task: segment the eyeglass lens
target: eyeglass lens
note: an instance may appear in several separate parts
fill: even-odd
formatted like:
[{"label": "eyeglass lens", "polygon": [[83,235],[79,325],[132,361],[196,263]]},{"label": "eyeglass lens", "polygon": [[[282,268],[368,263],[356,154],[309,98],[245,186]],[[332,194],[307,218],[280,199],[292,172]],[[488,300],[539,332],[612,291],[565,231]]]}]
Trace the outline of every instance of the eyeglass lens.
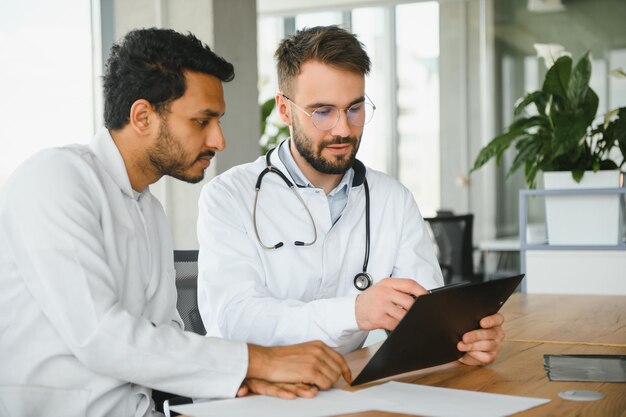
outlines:
[{"label": "eyeglass lens", "polygon": [[[324,106],[316,109],[311,116],[313,124],[320,130],[329,130],[336,126],[340,117],[339,113],[341,110],[333,106]],[[373,116],[374,108],[371,103],[364,102],[355,104],[346,110],[347,122],[352,125],[360,127],[363,126],[369,122]]]}]

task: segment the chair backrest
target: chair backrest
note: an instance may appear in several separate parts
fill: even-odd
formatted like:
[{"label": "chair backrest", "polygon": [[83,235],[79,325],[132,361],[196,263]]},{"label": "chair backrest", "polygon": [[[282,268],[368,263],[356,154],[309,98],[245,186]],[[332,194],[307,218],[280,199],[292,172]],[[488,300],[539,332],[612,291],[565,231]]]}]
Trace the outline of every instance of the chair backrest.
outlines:
[{"label": "chair backrest", "polygon": [[473,214],[467,214],[465,215],[448,215],[429,218],[425,218],[429,226],[433,236],[437,254],[438,260],[442,269],[445,284],[448,284],[461,281],[474,281],[478,279],[478,275],[474,274],[473,250],[473,237],[472,233],[473,225]]},{"label": "chair backrest", "polygon": [[198,250],[183,250],[185,251],[174,250],[174,263],[176,271],[177,305],[178,312],[183,320],[186,330],[202,335],[206,334],[199,311],[197,303]]}]

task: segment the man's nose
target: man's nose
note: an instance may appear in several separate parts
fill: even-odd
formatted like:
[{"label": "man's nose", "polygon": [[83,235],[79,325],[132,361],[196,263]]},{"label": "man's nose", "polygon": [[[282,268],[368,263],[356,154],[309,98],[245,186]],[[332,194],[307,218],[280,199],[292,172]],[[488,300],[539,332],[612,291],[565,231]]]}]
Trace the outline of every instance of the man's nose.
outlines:
[{"label": "man's nose", "polygon": [[205,141],[206,146],[212,150],[217,151],[222,151],[226,148],[226,143],[222,128],[220,124],[216,123],[215,127],[209,130],[207,137]]}]

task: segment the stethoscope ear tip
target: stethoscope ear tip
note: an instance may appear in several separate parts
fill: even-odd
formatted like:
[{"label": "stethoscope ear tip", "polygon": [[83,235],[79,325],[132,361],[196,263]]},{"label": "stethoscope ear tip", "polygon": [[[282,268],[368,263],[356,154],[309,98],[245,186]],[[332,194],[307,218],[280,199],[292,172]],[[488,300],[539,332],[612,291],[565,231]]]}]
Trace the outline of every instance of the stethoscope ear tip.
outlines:
[{"label": "stethoscope ear tip", "polygon": [[277,249],[283,246],[285,244],[282,242],[277,243],[274,247],[274,249]]},{"label": "stethoscope ear tip", "polygon": [[296,241],[294,242],[295,246],[303,246],[305,245],[304,242],[300,241]]}]

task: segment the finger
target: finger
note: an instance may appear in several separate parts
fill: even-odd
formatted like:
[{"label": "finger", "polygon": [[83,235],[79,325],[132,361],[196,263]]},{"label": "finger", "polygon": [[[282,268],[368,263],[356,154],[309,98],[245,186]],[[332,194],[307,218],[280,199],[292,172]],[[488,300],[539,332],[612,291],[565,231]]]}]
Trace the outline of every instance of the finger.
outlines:
[{"label": "finger", "polygon": [[401,308],[394,304],[390,304],[385,310],[385,313],[393,320],[393,324],[392,322],[393,328],[395,328],[400,320],[405,316],[407,311],[405,309]]},{"label": "finger", "polygon": [[247,383],[251,391],[258,394],[276,397],[284,399],[294,399],[296,396],[296,394],[285,388],[281,384],[277,384],[271,383],[267,381],[259,379],[249,379]]},{"label": "finger", "polygon": [[315,376],[315,381],[313,384],[324,390],[331,388],[338,379],[339,379],[340,373],[339,371],[334,369],[333,366],[325,362],[321,362],[318,367],[317,370],[318,375]]},{"label": "finger", "polygon": [[464,352],[479,351],[496,353],[500,351],[501,347],[500,343],[494,340],[484,340],[471,344],[465,344],[461,342],[458,343],[457,347],[459,351]]},{"label": "finger", "polygon": [[236,397],[243,397],[249,394],[249,389],[245,382],[240,386],[236,394]]},{"label": "finger", "polygon": [[492,328],[488,329],[479,329],[468,332],[463,335],[462,340],[464,343],[469,344],[477,342],[483,340],[503,340],[504,332],[499,328]]},{"label": "finger", "polygon": [[405,310],[409,310],[415,301],[414,297],[405,293],[397,291],[394,291],[391,295],[391,302],[401,307]]},{"label": "finger", "polygon": [[299,397],[312,398],[316,396],[319,390],[316,386],[305,384],[279,384],[281,388],[282,388],[294,394]]},{"label": "finger", "polygon": [[417,297],[417,296],[425,294],[428,292],[425,288],[412,279],[404,278],[386,278],[380,282],[385,282],[387,285],[396,290],[403,292],[407,294],[411,294]]},{"label": "finger", "polygon": [[311,384],[316,385],[319,389],[323,390],[327,390],[331,388],[336,380],[328,376],[325,369],[320,369],[313,378]]},{"label": "finger", "polygon": [[465,364],[474,366],[479,365],[487,365],[493,362],[497,356],[495,353],[475,351],[471,351],[466,353],[460,360],[461,362]]},{"label": "finger", "polygon": [[468,354],[466,354],[457,360],[460,362],[466,365],[473,366],[478,366],[482,364]]},{"label": "finger", "polygon": [[[390,331],[394,330],[399,323],[399,319],[393,317],[385,312],[377,319],[376,326],[377,329],[384,329]],[[401,311],[397,315],[405,314],[406,312],[402,309],[396,306],[395,306],[389,311],[391,312],[397,310]]]},{"label": "finger", "polygon": [[339,372],[343,377],[346,382],[350,383],[352,379],[351,371],[344,357],[339,353],[333,349],[325,345],[329,357],[333,362],[337,367],[338,365]]},{"label": "finger", "polygon": [[342,372],[342,368],[339,362],[344,359],[336,352],[321,341],[316,341],[311,343],[311,347],[312,355],[310,356],[313,361],[310,370],[312,373],[314,378],[322,378],[322,380],[317,379],[312,381],[303,381],[314,384],[323,389],[329,389],[338,379]]},{"label": "finger", "polygon": [[485,317],[480,321],[480,326],[483,328],[490,328],[502,326],[504,322],[504,317],[501,313],[496,313],[496,314]]},{"label": "finger", "polygon": [[316,386],[323,390],[329,389],[334,383],[338,379],[339,373],[337,373],[323,360],[319,357],[315,356],[312,362],[308,364],[308,369],[305,369],[305,377],[302,382]]}]

